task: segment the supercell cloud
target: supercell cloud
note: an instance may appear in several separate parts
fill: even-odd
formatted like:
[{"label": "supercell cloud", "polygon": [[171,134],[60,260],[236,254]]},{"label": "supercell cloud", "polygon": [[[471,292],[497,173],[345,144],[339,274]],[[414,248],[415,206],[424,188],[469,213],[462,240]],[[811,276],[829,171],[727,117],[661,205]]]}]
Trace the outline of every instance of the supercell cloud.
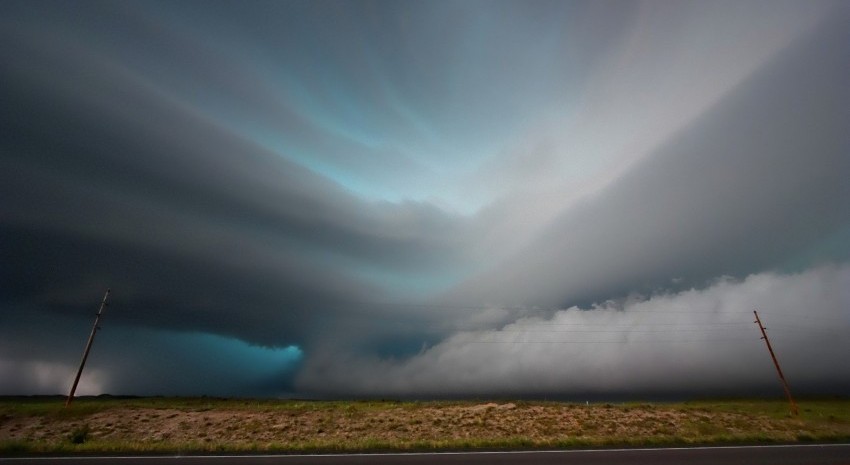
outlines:
[{"label": "supercell cloud", "polygon": [[850,266],[818,268],[796,275],[757,274],[740,281],[725,278],[706,288],[598,304],[589,309],[571,308],[558,311],[549,317],[524,317],[494,329],[462,330],[404,360],[336,356],[311,363],[299,378],[299,385],[316,389],[332,385],[331,394],[386,392],[393,395],[448,396],[464,393],[468,395],[556,396],[583,395],[596,398],[621,395],[660,396],[669,395],[735,395],[744,392],[770,392],[777,384],[772,364],[758,336],[753,314],[740,309],[760,307],[760,319],[776,323],[769,326],[786,371],[795,373],[794,387],[816,391],[825,383],[836,392],[846,392],[849,386],[844,358],[850,346],[843,332],[847,325],[846,304],[850,296]]},{"label": "supercell cloud", "polygon": [[80,393],[282,396],[668,396],[775,392],[777,382],[751,316],[756,308],[765,320],[792,387],[811,393],[847,393],[850,380],[845,333],[850,327],[850,85],[850,10],[844,2],[426,2],[133,2],[4,2],[0,12],[0,395],[66,392],[99,300],[107,286],[114,290]]}]

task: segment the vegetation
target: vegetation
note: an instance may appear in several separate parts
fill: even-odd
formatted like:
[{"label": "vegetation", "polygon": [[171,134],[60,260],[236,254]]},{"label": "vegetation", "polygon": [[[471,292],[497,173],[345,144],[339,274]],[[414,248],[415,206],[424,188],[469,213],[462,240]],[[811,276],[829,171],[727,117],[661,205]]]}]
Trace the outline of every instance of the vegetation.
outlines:
[{"label": "vegetation", "polygon": [[800,402],[800,416],[790,416],[787,404],[779,400],[714,400],[668,403],[581,404],[524,401],[493,403],[471,402],[320,401],[192,398],[80,398],[66,409],[61,398],[47,397],[20,398],[0,398],[0,455],[69,454],[259,452],[325,452],[597,447],[756,443],[830,442],[850,440],[850,399],[809,399]]}]

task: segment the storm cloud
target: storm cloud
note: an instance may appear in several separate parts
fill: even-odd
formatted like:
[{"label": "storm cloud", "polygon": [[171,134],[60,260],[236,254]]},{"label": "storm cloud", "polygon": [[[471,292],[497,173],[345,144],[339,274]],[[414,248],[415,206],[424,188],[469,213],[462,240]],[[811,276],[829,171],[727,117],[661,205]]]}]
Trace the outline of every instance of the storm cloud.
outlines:
[{"label": "storm cloud", "polygon": [[[779,52],[763,66],[604,189],[584,197],[557,214],[539,236],[507,263],[468,285],[475,299],[493,299],[503,304],[563,305],[570,299],[581,302],[605,299],[616,293],[648,292],[677,278],[692,286],[721,275],[744,276],[753,270],[770,269],[794,270],[825,260],[847,260],[850,184],[843,181],[850,169],[847,106],[850,102],[848,50],[828,46],[848,38],[838,22],[826,22],[817,30]],[[643,117],[653,118],[651,107]]]},{"label": "storm cloud", "polygon": [[459,396],[530,395],[540,397],[573,397],[584,395],[595,399],[615,396],[732,395],[775,390],[778,383],[770,358],[760,338],[752,309],[758,309],[760,318],[767,324],[787,375],[798,389],[819,392],[826,383],[832,393],[845,392],[850,387],[845,356],[850,345],[843,333],[850,321],[846,312],[850,267],[825,266],[794,275],[757,274],[741,280],[721,279],[706,288],[605,302],[584,310],[577,307],[556,311],[550,318],[524,317],[498,328],[460,331],[432,346],[423,346],[419,354],[403,359],[336,356],[311,361],[298,377],[298,385],[304,390],[334,395],[383,393],[387,395],[432,397]]},{"label": "storm cloud", "polygon": [[[812,342],[847,326],[850,246],[850,86],[850,10],[843,2],[506,2],[197,2],[5,2],[0,9],[0,393],[46,393],[66,390],[98,300],[109,286],[113,297],[82,387],[84,393],[144,394],[428,396],[589,394],[679,394],[717,388],[731,393],[765,391],[771,384],[750,318],[753,309],[800,328],[780,349],[809,392],[830,392],[850,387],[850,369]],[[664,330],[681,351],[639,340]],[[602,324],[616,325],[615,343],[596,337]],[[726,336],[739,341],[712,352],[707,345]],[[575,334],[576,343],[544,339]],[[669,372],[691,373],[686,379],[670,379]]]}]

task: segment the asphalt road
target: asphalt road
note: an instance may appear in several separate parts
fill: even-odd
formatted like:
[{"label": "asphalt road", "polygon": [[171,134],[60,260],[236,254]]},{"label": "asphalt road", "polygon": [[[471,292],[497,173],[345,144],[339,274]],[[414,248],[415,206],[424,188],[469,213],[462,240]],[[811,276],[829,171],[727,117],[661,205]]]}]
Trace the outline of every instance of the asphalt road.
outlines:
[{"label": "asphalt road", "polygon": [[543,465],[566,464],[575,465],[620,464],[663,465],[743,464],[750,465],[850,465],[850,444],[822,445],[752,446],[649,449],[627,449],[571,451],[496,452],[456,453],[402,454],[234,456],[122,457],[36,458],[0,458],[0,463],[7,465],[23,464],[32,465],[102,465],[106,464],[135,465],[220,465],[233,463],[240,465],[352,465],[372,464],[379,465],[422,465],[483,464],[504,465],[537,464]]}]

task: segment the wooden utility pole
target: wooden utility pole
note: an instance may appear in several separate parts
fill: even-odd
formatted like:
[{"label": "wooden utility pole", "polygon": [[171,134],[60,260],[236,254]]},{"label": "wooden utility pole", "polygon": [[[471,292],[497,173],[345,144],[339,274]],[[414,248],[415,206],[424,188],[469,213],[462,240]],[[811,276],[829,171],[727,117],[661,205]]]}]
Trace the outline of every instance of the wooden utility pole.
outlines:
[{"label": "wooden utility pole", "polygon": [[105,307],[108,305],[107,300],[110,293],[110,289],[107,289],[97,313],[95,321],[84,351],[81,362],[66,402],[65,407],[68,407],[72,402],[76,390],[85,364],[97,331],[99,329],[99,323]]},{"label": "wooden utility pole", "polygon": [[799,414],[798,407],[791,394],[790,389],[781,369],[778,361],[773,350],[765,330],[757,313],[754,309],[755,321],[754,321],[758,326],[763,336],[762,338],[765,342],[776,369],[779,377],[783,385],[784,390],[790,404],[792,414],[796,416]]}]

